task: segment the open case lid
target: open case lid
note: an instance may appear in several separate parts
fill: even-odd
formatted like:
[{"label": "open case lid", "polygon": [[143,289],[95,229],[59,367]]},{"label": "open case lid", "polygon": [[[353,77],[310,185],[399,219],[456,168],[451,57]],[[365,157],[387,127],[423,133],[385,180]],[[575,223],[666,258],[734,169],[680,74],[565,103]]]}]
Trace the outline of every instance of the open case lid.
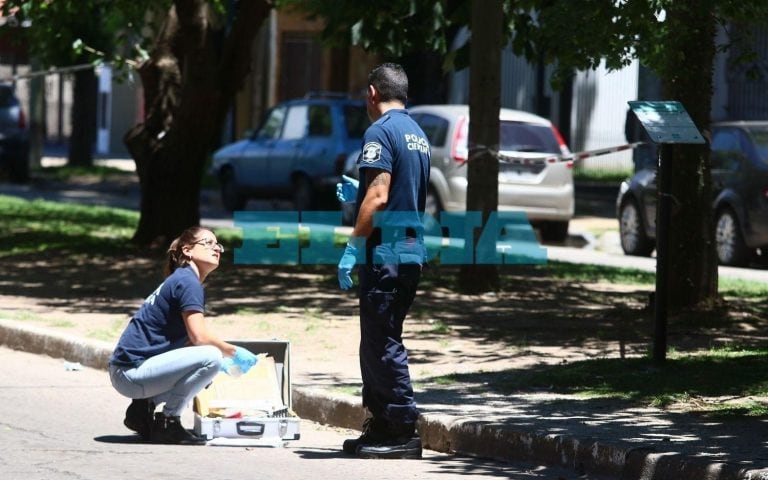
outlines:
[{"label": "open case lid", "polygon": [[250,406],[283,406],[292,408],[290,372],[290,343],[286,341],[274,340],[237,340],[228,342],[244,348],[255,354],[267,354],[266,358],[261,359],[249,372],[237,378],[232,377],[224,373],[217,375],[210,386],[198,393],[194,400],[194,411],[202,416],[207,416],[211,408],[221,407],[246,408]]}]

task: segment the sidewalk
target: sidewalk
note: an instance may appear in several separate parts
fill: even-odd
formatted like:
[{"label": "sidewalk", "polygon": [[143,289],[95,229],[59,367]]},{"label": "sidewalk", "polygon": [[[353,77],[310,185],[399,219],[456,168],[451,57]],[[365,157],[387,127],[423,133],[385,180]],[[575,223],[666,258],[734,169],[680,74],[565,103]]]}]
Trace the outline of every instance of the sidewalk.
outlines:
[{"label": "sidewalk", "polygon": [[[757,419],[715,421],[703,416],[667,412],[652,408],[628,408],[613,400],[583,402],[573,398],[545,393],[504,396],[481,393],[481,384],[455,384],[442,388],[416,392],[423,414],[418,425],[426,448],[442,452],[451,452],[507,461],[524,461],[564,466],[591,479],[600,474],[624,479],[666,480],[695,479],[768,479],[768,453],[765,436],[765,422]],[[104,369],[112,348],[111,344],[76,337],[7,320],[0,320],[0,345],[80,363],[90,367]],[[340,380],[316,376],[317,372],[295,370],[293,374],[293,409],[303,418],[335,426],[359,429],[365,415],[357,397],[335,393],[333,389]],[[349,378],[348,383],[359,382],[357,378]]]}]

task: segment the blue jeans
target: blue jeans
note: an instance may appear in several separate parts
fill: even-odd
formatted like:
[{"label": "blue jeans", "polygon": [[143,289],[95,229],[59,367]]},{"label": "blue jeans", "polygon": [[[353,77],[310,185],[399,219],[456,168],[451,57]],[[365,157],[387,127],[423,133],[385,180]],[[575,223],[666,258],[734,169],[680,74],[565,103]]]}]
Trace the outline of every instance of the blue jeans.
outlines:
[{"label": "blue jeans", "polygon": [[179,416],[195,395],[207,386],[219,372],[223,356],[220,350],[213,346],[194,346],[176,349],[150,358],[137,367],[110,365],[109,372],[112,385],[120,394],[133,399],[149,399],[158,405],[165,402],[163,413],[168,416]]}]

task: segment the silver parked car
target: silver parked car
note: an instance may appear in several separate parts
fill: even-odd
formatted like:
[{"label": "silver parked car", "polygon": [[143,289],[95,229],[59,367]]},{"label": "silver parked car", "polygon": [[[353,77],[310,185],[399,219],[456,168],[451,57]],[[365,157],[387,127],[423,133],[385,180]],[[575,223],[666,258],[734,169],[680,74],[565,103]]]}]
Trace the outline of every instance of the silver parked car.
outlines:
[{"label": "silver parked car", "polygon": [[[499,211],[521,211],[526,213],[530,223],[540,231],[542,241],[563,241],[567,236],[569,223],[574,214],[573,162],[568,159],[571,153],[554,125],[548,120],[530,113],[508,109],[500,109],[500,143],[499,150],[502,155],[525,160],[512,162],[501,161],[499,167]],[[427,201],[427,213],[434,215],[442,211],[466,211],[469,110],[468,105],[422,105],[409,109],[411,115],[428,136],[432,149],[430,184]],[[563,160],[554,160],[552,156],[562,156]]]}]

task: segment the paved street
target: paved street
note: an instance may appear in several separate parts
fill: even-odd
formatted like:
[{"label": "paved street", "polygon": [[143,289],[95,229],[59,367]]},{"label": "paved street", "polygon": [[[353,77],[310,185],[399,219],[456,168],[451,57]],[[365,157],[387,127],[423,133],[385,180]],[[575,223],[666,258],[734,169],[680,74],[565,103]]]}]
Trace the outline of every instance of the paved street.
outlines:
[{"label": "paved street", "polygon": [[[67,371],[63,360],[16,351],[0,346],[0,445],[0,471],[5,480],[107,479],[233,479],[256,478],[260,480],[277,479],[371,479],[386,478],[409,479],[463,479],[470,475],[475,479],[505,478],[514,479],[580,479],[574,472],[555,468],[522,466],[463,458],[426,451],[423,460],[362,460],[345,456],[338,447],[352,432],[307,422],[301,424],[302,439],[285,448],[261,447],[192,447],[144,444],[122,425],[123,412],[128,402],[113,390],[104,371],[86,368],[78,371]],[[184,424],[192,426],[191,419],[184,417]]]},{"label": "paved street", "polygon": [[[630,256],[619,253],[606,252],[587,248],[578,249],[556,246],[545,246],[547,250],[547,256],[548,260],[576,263],[581,263],[626,268],[637,269],[652,272],[656,271],[656,258],[651,258]],[[768,271],[764,268],[743,268],[720,266],[718,271],[720,277],[755,281],[768,282]]]}]

